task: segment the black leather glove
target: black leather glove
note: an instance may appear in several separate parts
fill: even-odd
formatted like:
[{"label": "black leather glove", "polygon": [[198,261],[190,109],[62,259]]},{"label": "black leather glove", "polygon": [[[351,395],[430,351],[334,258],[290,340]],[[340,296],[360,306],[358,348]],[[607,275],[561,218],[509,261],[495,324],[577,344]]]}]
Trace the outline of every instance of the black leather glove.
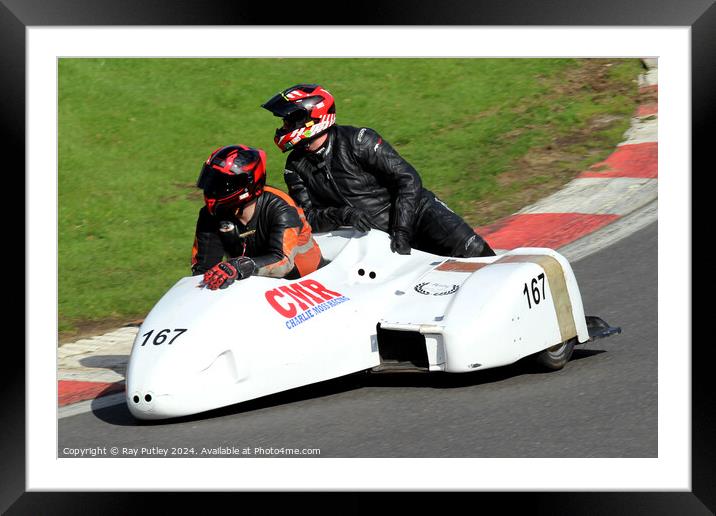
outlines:
[{"label": "black leather glove", "polygon": [[238,279],[241,280],[245,279],[251,276],[255,273],[256,269],[256,265],[254,261],[250,257],[244,256],[239,257],[228,260],[228,263],[232,264],[236,268],[238,272]]},{"label": "black leather glove", "polygon": [[397,229],[392,231],[391,238],[391,251],[403,255],[408,255],[411,253],[410,240],[409,233],[403,230]]},{"label": "black leather glove", "polygon": [[367,232],[371,230],[370,219],[366,213],[358,208],[347,207],[343,209],[342,220],[343,224],[354,227],[356,229],[363,232]]},{"label": "black leather glove", "polygon": [[212,290],[224,289],[231,285],[234,281],[244,279],[252,275],[255,269],[255,264],[251,258],[247,257],[240,257],[229,260],[226,262],[221,262],[213,267],[204,274],[203,284]]}]

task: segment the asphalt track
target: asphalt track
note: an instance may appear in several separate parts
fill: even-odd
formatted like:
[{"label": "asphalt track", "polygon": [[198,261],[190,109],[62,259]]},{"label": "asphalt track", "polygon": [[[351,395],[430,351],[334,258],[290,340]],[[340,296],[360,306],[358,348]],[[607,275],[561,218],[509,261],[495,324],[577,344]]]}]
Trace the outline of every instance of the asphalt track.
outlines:
[{"label": "asphalt track", "polygon": [[623,334],[579,346],[567,366],[559,372],[541,373],[525,362],[498,369],[458,375],[401,373],[370,375],[353,375],[195,416],[165,422],[140,422],[133,419],[125,405],[117,405],[58,420],[58,450],[60,458],[64,448],[112,447],[189,447],[199,456],[202,448],[318,448],[322,457],[657,457],[657,222],[645,228],[573,264],[587,315],[597,315],[623,328]]}]

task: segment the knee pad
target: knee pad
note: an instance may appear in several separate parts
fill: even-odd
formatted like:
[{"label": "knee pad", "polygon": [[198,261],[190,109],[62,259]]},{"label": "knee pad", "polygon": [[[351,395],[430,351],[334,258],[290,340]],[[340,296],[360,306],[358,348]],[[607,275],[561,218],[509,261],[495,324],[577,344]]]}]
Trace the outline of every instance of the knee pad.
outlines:
[{"label": "knee pad", "polygon": [[495,253],[486,241],[482,239],[479,235],[475,234],[467,239],[464,244],[459,247],[456,254],[453,256],[466,258],[473,257],[495,256]]}]

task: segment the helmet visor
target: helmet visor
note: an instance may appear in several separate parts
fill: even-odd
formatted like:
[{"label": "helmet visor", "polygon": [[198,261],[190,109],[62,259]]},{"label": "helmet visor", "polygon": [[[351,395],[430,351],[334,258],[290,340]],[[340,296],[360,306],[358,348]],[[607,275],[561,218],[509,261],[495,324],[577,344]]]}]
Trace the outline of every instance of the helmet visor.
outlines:
[{"label": "helmet visor", "polygon": [[245,189],[249,183],[249,176],[245,171],[238,174],[227,174],[214,169],[208,165],[204,165],[197,183],[198,187],[203,189],[206,197],[211,199],[220,200],[230,196]]},{"label": "helmet visor", "polygon": [[309,117],[308,113],[302,109],[294,111],[283,118],[283,125],[281,129],[286,132],[295,130],[300,128],[304,126],[310,117]]}]

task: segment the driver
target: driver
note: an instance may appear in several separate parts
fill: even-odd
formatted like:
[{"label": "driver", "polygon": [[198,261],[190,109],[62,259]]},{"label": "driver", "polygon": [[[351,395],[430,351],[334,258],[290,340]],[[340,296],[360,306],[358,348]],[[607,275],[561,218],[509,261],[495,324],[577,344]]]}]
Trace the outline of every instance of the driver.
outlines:
[{"label": "driver", "polygon": [[306,275],[326,264],[301,208],[297,206],[286,193],[266,185],[266,157],[264,151],[243,145],[232,145],[219,148],[211,154],[203,166],[196,185],[204,191],[205,206],[200,209],[192,253],[191,267],[193,275],[204,274],[203,284],[212,290],[226,288],[234,282],[255,275],[292,279]]},{"label": "driver", "polygon": [[431,192],[423,188],[418,172],[406,161],[373,129],[335,125],[335,100],[327,90],[316,84],[299,84],[286,89],[265,102],[262,107],[283,119],[283,126],[276,130],[274,141],[283,152],[291,151],[286,162],[284,178],[291,196],[304,211],[314,231],[325,232],[346,225],[364,231],[374,228],[387,232],[391,238],[391,250],[400,254],[410,254],[412,248],[444,256],[466,257],[493,256],[495,252],[464,220]]}]

